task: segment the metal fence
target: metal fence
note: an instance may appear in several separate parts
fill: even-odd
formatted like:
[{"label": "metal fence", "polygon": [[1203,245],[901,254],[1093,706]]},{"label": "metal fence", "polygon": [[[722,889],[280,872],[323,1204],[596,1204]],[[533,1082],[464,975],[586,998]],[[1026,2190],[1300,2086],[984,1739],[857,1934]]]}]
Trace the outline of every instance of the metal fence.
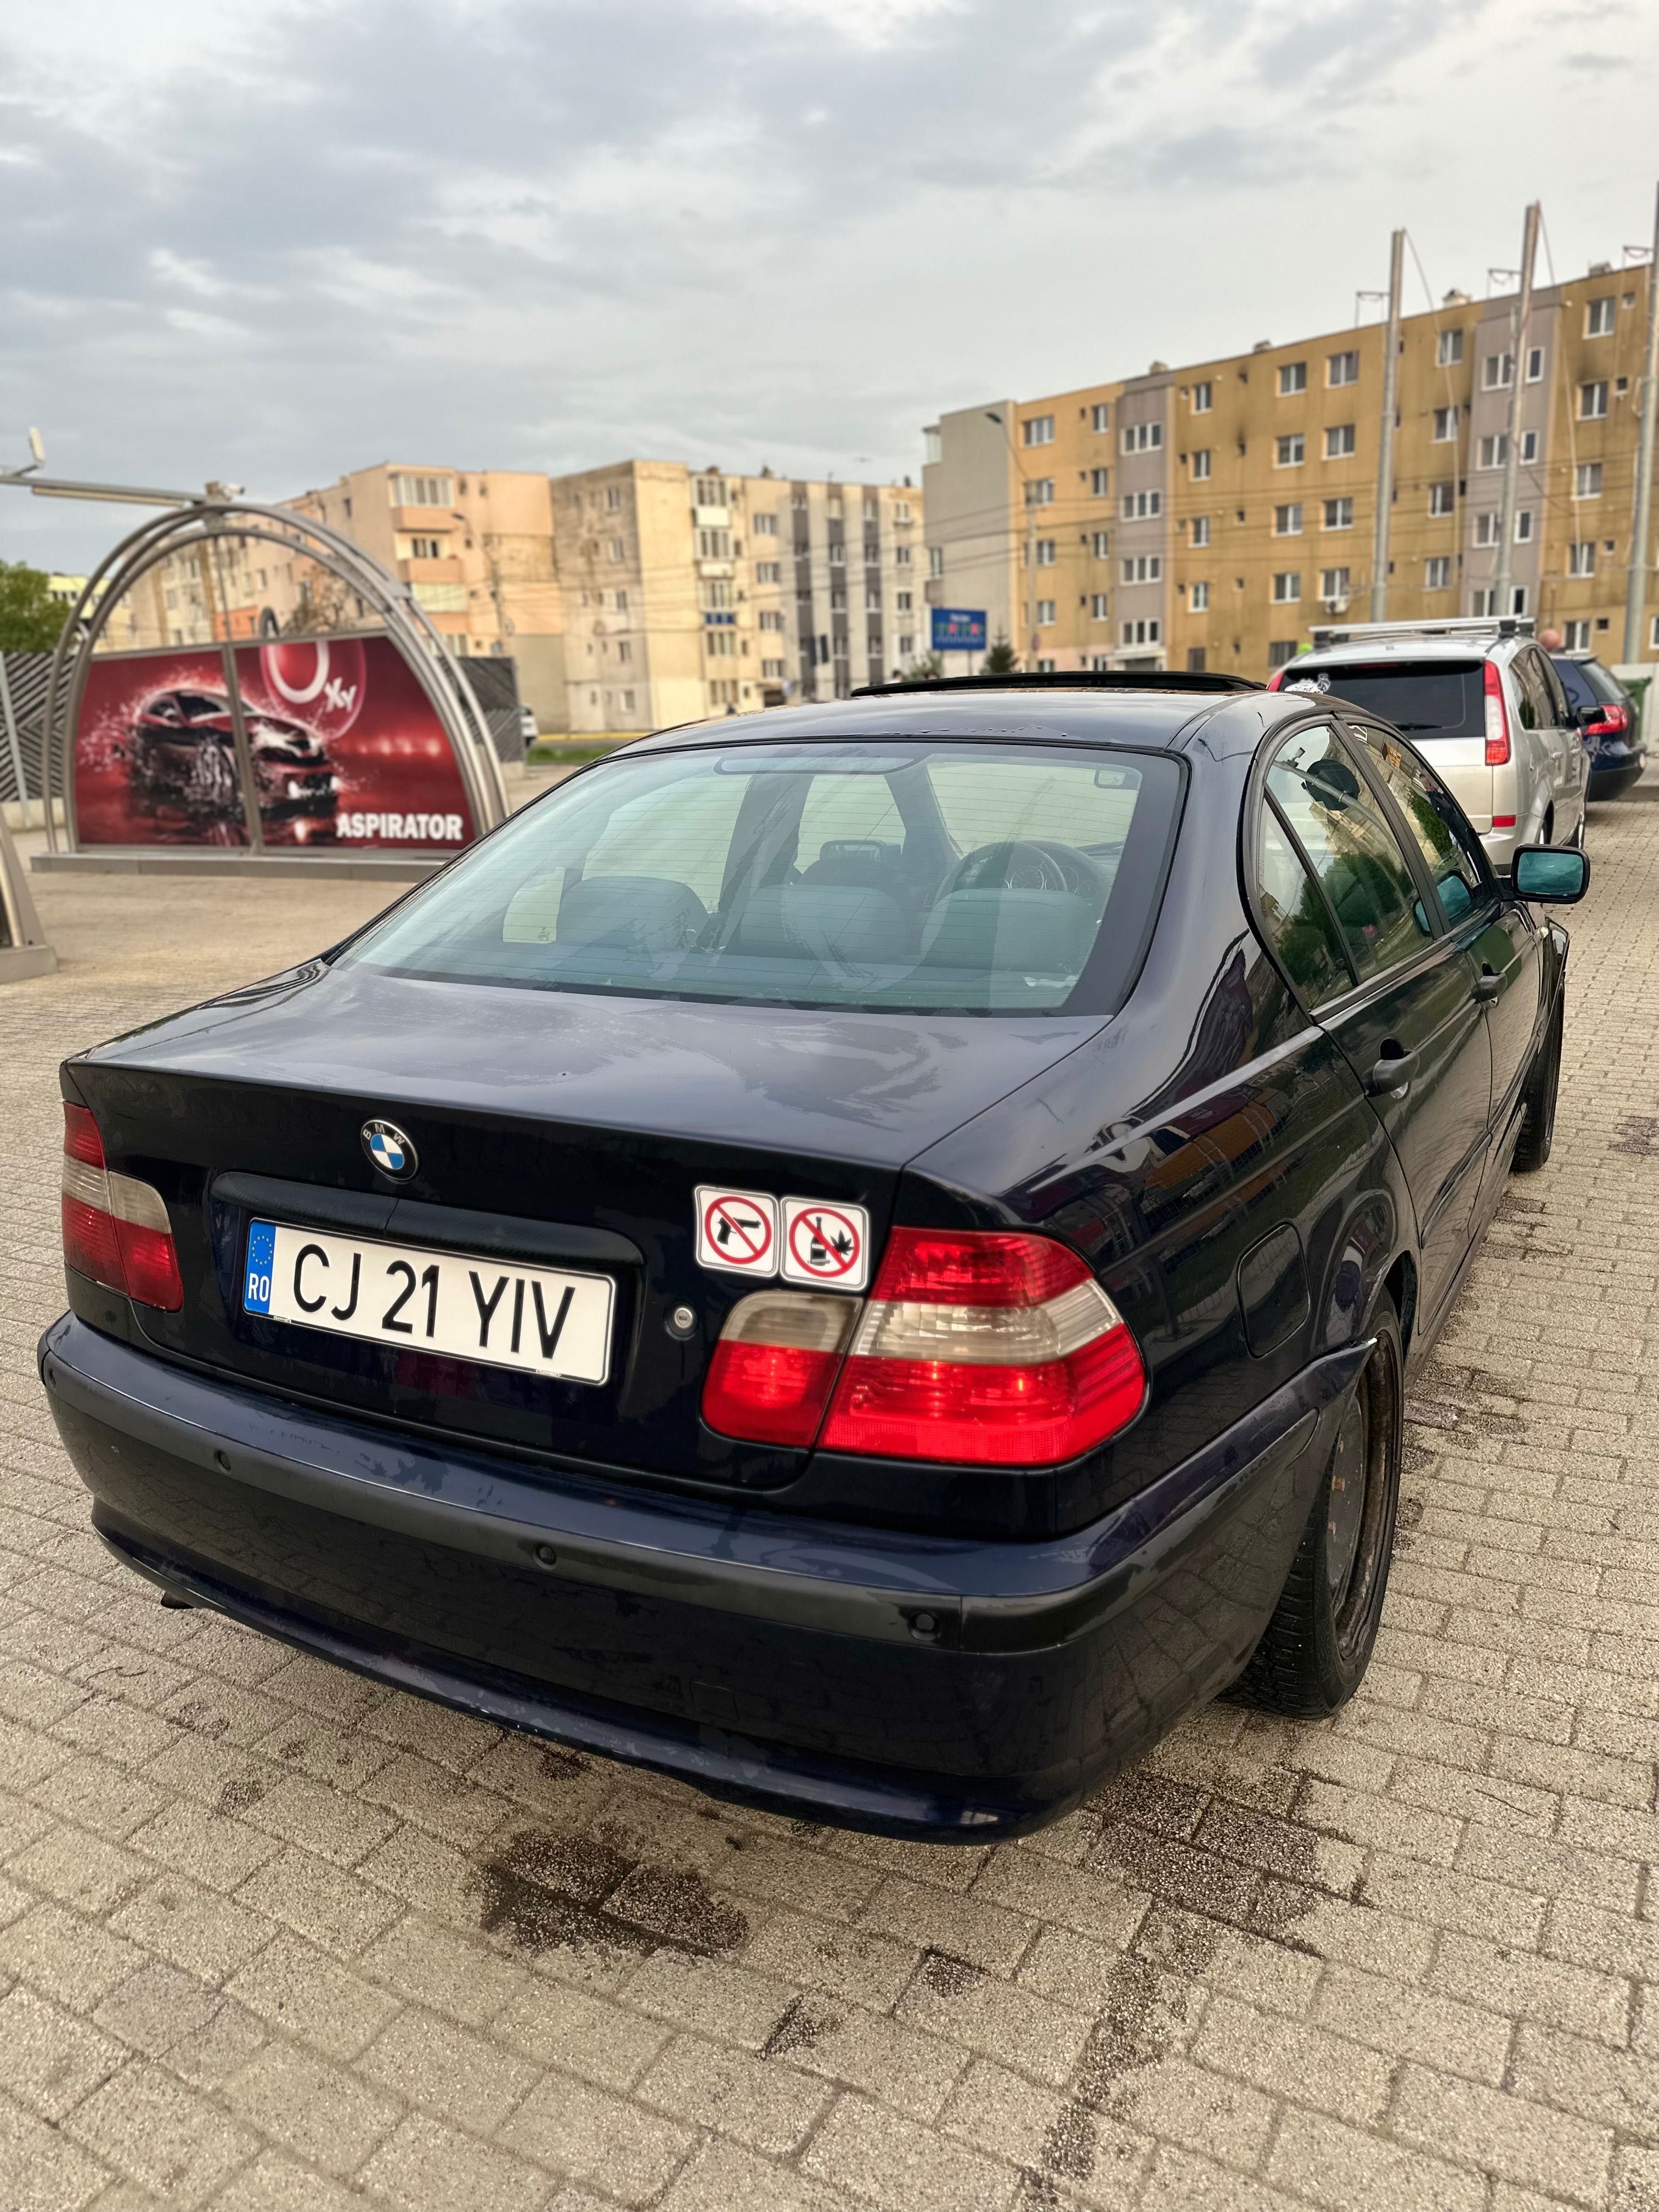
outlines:
[{"label": "metal fence", "polygon": [[40,799],[43,787],[44,716],[52,656],[48,652],[0,653],[0,804]]},{"label": "metal fence", "polygon": [[520,720],[520,701],[516,662],[507,656],[457,655],[458,663],[487,723],[498,759],[507,763],[524,761],[526,747]]}]

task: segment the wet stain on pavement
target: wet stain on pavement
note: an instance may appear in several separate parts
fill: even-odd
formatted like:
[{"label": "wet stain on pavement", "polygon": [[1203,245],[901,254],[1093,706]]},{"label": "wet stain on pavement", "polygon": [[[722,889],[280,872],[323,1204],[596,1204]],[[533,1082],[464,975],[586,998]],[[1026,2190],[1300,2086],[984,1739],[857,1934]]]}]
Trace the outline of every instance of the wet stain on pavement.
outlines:
[{"label": "wet stain on pavement", "polygon": [[602,1837],[524,1830],[477,1866],[471,1884],[481,1899],[481,1928],[533,1954],[562,1947],[605,1946],[646,1955],[664,1948],[706,1957],[732,1951],[749,1934],[745,1917],[711,1893],[699,1874],[648,1864],[624,1852]]}]

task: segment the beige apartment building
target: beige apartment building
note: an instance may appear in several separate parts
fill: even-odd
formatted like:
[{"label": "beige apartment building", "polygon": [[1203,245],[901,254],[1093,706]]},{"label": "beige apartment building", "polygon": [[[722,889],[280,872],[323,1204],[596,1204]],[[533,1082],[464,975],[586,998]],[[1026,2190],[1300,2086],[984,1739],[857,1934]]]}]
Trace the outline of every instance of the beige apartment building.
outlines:
[{"label": "beige apartment building", "polygon": [[[990,637],[1007,640],[1025,667],[1212,670],[1260,678],[1306,645],[1313,624],[1370,616],[1386,329],[1376,322],[1216,359],[1025,401],[1000,400],[943,415],[925,434],[929,602],[986,612]],[[1401,323],[1386,613],[1394,619],[1494,612],[1502,486],[1514,378],[1522,380],[1518,481],[1508,611],[1530,614],[1609,660],[1621,659],[1650,270],[1598,264],[1574,281],[1538,289],[1519,343],[1513,295],[1480,302],[1460,292]],[[1659,605],[1650,548],[1642,651],[1659,659]],[[978,657],[951,655],[951,672],[964,672]]]},{"label": "beige apartment building", "polygon": [[783,703],[846,696],[856,686],[903,671],[925,652],[921,495],[912,487],[742,476],[667,461],[630,460],[552,479],[553,533],[564,608],[569,729],[596,732],[641,730]]}]

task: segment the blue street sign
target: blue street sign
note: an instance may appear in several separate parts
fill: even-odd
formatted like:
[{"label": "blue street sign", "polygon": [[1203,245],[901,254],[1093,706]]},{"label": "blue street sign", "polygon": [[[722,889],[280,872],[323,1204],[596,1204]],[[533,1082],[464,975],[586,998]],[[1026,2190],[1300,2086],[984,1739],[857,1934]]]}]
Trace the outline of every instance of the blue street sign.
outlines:
[{"label": "blue street sign", "polygon": [[985,651],[988,641],[987,616],[985,611],[935,607],[931,610],[931,641],[933,651]]}]

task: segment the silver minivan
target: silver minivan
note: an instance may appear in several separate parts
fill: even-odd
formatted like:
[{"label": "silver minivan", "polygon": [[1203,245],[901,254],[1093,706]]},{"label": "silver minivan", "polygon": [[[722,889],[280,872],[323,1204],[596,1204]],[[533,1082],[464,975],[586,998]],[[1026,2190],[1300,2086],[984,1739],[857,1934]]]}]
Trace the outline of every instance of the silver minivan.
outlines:
[{"label": "silver minivan", "polygon": [[1583,844],[1589,761],[1576,715],[1549,656],[1534,641],[1532,618],[1516,617],[1315,628],[1312,648],[1275,673],[1270,688],[1330,695],[1392,722],[1422,752],[1454,794],[1479,835],[1496,873],[1506,874],[1517,844]]}]

